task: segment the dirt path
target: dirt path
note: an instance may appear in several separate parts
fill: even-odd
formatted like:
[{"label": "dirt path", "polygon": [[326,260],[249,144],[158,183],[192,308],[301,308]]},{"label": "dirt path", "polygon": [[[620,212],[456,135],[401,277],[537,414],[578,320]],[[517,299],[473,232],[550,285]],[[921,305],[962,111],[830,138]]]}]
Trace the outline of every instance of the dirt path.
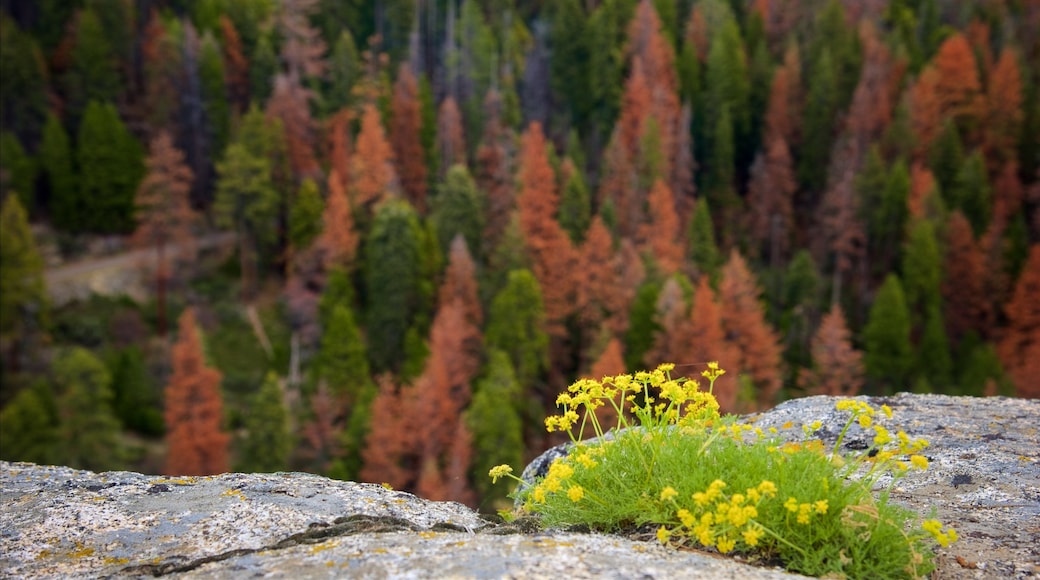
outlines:
[{"label": "dirt path", "polygon": [[[145,294],[145,284],[142,279],[143,267],[154,263],[154,248],[142,248],[100,258],[90,258],[47,269],[44,275],[50,299],[56,305],[61,305],[77,299],[86,299],[91,294],[112,295],[125,294],[137,299],[143,299]],[[197,250],[201,251],[230,246],[235,243],[235,233],[221,232],[203,236],[196,241]],[[168,255],[171,259],[176,257],[179,252],[178,246],[172,245],[168,247]]]}]

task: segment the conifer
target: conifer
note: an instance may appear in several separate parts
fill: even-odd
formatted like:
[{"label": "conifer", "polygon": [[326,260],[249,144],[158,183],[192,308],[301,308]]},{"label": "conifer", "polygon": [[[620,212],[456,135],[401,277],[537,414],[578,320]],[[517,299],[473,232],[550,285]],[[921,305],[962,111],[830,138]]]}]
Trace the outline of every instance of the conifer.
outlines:
[{"label": "conifer", "polygon": [[812,354],[813,366],[809,369],[803,369],[799,377],[799,383],[808,393],[835,396],[854,396],[858,394],[863,384],[863,370],[862,353],[853,347],[851,341],[851,334],[846,324],[844,315],[839,305],[835,303],[823,318],[812,342]]}]

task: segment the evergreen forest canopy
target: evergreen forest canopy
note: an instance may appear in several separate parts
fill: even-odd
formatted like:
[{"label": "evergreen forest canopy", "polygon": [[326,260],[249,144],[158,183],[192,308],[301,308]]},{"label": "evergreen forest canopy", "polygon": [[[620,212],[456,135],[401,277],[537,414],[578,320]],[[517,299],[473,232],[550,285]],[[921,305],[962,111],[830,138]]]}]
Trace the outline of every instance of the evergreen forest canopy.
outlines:
[{"label": "evergreen forest canopy", "polygon": [[[492,465],[517,464],[553,443],[542,426],[560,390],[578,377],[612,375],[674,362],[678,373],[696,377],[714,359],[728,371],[714,387],[725,412],[748,412],[807,394],[922,392],[1040,397],[1040,9],[1033,3],[994,1],[600,0],[387,0],[94,0],[34,2],[0,1],[0,190],[3,196],[0,237],[0,455],[5,459],[182,474],[303,469],[492,508],[504,498],[485,476]],[[53,308],[46,299],[44,250],[75,260],[99,237],[151,250],[149,303],[102,297]],[[236,234],[233,256],[197,251],[195,242],[224,231]]]}]

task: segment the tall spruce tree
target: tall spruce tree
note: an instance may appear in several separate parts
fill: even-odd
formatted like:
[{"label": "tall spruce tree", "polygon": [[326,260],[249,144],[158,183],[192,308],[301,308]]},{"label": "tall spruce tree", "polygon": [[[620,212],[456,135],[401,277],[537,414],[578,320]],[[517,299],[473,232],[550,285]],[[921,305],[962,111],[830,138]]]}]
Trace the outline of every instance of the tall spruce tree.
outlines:
[{"label": "tall spruce tree", "polygon": [[68,135],[59,119],[53,113],[49,113],[44,126],[42,139],[38,153],[38,159],[49,197],[49,206],[51,218],[55,226],[64,230],[74,230],[82,214],[82,200],[77,194],[77,184],[72,162],[72,151]]},{"label": "tall spruce tree", "polygon": [[111,40],[105,33],[98,15],[92,8],[86,7],[77,14],[70,65],[64,76],[64,86],[69,115],[75,125],[93,100],[102,103],[114,103],[121,87],[121,83],[114,51]]},{"label": "tall spruce tree", "polygon": [[865,350],[864,361],[867,375],[876,387],[886,392],[910,389],[910,373],[913,364],[912,351],[910,340],[910,322],[901,281],[896,274],[889,274],[877,294],[866,325],[863,330],[863,339]]},{"label": "tall spruce tree", "polygon": [[92,101],[87,105],[79,130],[77,142],[77,159],[80,172],[79,185],[79,195],[84,204],[84,210],[77,223],[78,230],[99,233],[128,233],[135,227],[134,195],[139,182],[144,174],[144,151],[140,144],[130,133],[119,117],[114,104]]},{"label": "tall spruce tree", "polygon": [[540,288],[537,281],[528,269],[510,271],[505,287],[494,297],[489,310],[484,342],[488,349],[499,349],[508,355],[520,384],[530,387],[538,383],[540,378],[549,365],[549,340],[545,330],[545,314]]},{"label": "tall spruce tree", "polygon": [[35,186],[37,167],[34,159],[27,154],[17,136],[11,132],[5,131],[0,134],[0,192],[4,195],[14,193],[20,197],[23,206],[31,214],[35,214]]},{"label": "tall spruce tree", "polygon": [[[4,11],[0,16],[0,51],[4,56],[0,61],[0,77],[3,81],[0,85],[0,129],[11,130],[23,139],[36,135],[43,123],[47,110],[47,91],[46,64],[40,50],[33,36],[21,30],[13,19]],[[61,26],[54,26],[57,31]]]},{"label": "tall spruce tree", "polygon": [[506,504],[506,486],[493,486],[487,476],[488,471],[496,465],[507,464],[514,465],[522,462],[524,448],[522,422],[517,412],[517,401],[521,395],[521,387],[512,368],[509,356],[500,350],[494,349],[488,353],[488,360],[483,377],[477,382],[471,403],[466,413],[466,421],[472,434],[475,457],[471,471],[476,490],[485,501],[493,505]]},{"label": "tall spruce tree", "polygon": [[481,255],[481,244],[484,226],[482,209],[484,205],[483,200],[473,179],[464,165],[457,164],[452,166],[448,171],[446,178],[433,202],[431,217],[437,235],[441,253],[446,255],[455,236],[461,234],[474,255]]},{"label": "tall spruce tree", "polygon": [[101,361],[86,349],[75,347],[59,355],[55,361],[52,371],[51,381],[58,418],[57,439],[54,458],[57,463],[71,467],[98,471],[118,469],[122,466],[122,446],[119,439],[120,423],[112,409],[111,375]]},{"label": "tall spruce tree", "polygon": [[8,194],[0,210],[0,337],[14,340],[16,344],[22,343],[32,335],[37,334],[45,328],[48,318],[48,303],[43,274],[44,264],[29,226],[27,215],[16,196]]},{"label": "tall spruce tree", "polygon": [[293,447],[293,438],[290,429],[289,415],[277,375],[273,372],[268,372],[260,388],[251,400],[248,413],[244,416],[245,433],[241,445],[238,470],[245,472],[269,472],[282,471],[287,468],[290,453]]}]

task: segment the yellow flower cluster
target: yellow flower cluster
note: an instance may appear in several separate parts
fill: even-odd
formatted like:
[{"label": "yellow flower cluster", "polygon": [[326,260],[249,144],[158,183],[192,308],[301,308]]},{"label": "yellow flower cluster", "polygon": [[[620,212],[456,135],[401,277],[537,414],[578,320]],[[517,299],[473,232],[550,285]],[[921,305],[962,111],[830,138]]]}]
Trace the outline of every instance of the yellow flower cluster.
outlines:
[{"label": "yellow flower cluster", "polygon": [[812,503],[800,503],[795,497],[789,497],[783,505],[791,513],[797,514],[796,519],[797,523],[802,524],[810,524],[810,517],[813,513],[821,515],[826,514],[829,507],[827,500],[819,500]]},{"label": "yellow flower cluster", "polygon": [[[908,461],[894,461],[894,467],[902,472],[912,467],[921,470],[926,470],[930,462],[919,453],[930,444],[924,439],[912,439],[902,430],[898,431],[895,437],[881,424],[874,422],[874,418],[877,413],[875,409],[865,402],[851,399],[846,399],[836,403],[835,408],[840,411],[848,411],[852,414],[849,423],[856,422],[864,429],[874,431],[873,443],[879,449],[872,455],[864,455],[864,459],[874,463],[874,469],[886,465],[898,455],[908,455]],[[892,409],[887,405],[881,405],[881,411],[887,419],[892,417]],[[897,440],[899,445],[888,446]],[[842,436],[849,426],[847,424]]]},{"label": "yellow flower cluster", "polygon": [[952,527],[948,527],[944,533],[940,520],[930,519],[922,522],[922,528],[927,532],[932,535],[934,539],[938,542],[941,547],[947,547],[949,544],[958,540],[958,536],[956,532]]},{"label": "yellow flower cluster", "polygon": [[[699,425],[719,418],[719,404],[710,392],[700,391],[698,381],[685,379],[672,379],[669,374],[675,364],[662,364],[655,370],[605,377],[600,380],[581,379],[569,386],[568,391],[559,395],[556,402],[563,410],[562,414],[545,418],[545,424],[548,432],[565,431],[575,438],[575,425],[581,424],[576,432],[580,433],[587,423],[591,424],[598,436],[603,434],[595,410],[600,407],[611,404],[619,418],[618,428],[628,427],[626,412],[639,417],[643,425],[676,425],[683,427]],[[718,368],[718,363],[709,363],[709,370],[703,374],[712,381],[726,371]],[[637,406],[637,398],[641,395],[642,406]]]},{"label": "yellow flower cluster", "polygon": [[512,467],[507,464],[504,464],[493,467],[489,472],[489,475],[492,479],[492,484],[496,483],[498,479],[512,473]]},{"label": "yellow flower cluster", "polygon": [[[726,494],[723,490],[728,486],[724,481],[715,479],[706,490],[692,493],[693,509],[680,508],[675,512],[679,524],[672,529],[660,527],[656,535],[663,544],[674,534],[692,537],[701,545],[715,547],[722,553],[729,553],[740,543],[750,547],[757,546],[765,531],[755,520],[758,516],[758,504],[763,499],[775,496],[777,492],[776,484],[767,480],[752,488],[747,488],[744,493]],[[660,494],[661,501],[676,504],[675,499],[680,494],[670,487],[665,487]]]},{"label": "yellow flower cluster", "polygon": [[[574,473],[573,467],[563,458],[557,458],[550,466],[549,470],[544,479],[535,486],[531,493],[531,499],[536,503],[544,503],[546,500],[546,494],[560,492],[567,481]],[[584,496],[584,490],[579,486],[569,486],[567,492],[568,498],[575,502],[580,501]]]}]

